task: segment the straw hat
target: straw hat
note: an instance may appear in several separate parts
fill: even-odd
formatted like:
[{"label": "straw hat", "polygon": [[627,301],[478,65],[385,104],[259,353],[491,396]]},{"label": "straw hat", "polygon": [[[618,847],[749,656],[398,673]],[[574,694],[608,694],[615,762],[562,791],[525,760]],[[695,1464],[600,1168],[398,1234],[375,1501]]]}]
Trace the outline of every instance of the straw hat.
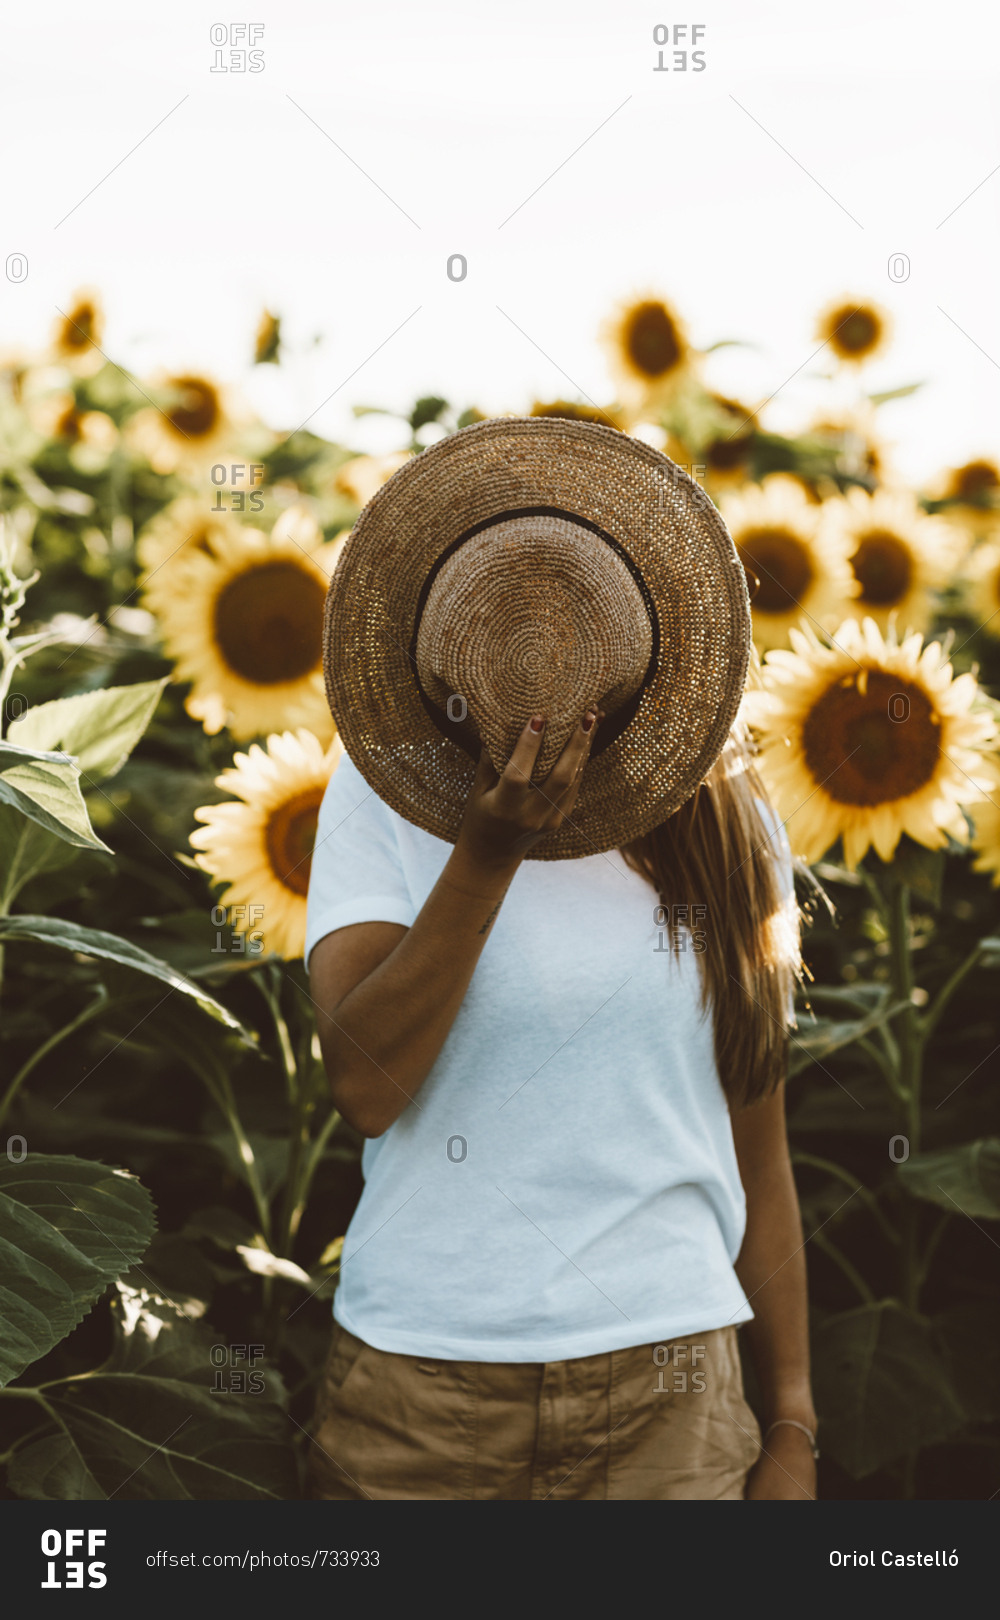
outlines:
[{"label": "straw hat", "polygon": [[722,518],[697,484],[665,455],[611,427],[554,418],[498,418],[456,432],[407,461],[367,503],[342,551],[326,599],[323,648],[327,698],[346,750],[375,793],[406,819],[448,842],[456,841],[482,743],[501,770],[530,715],[542,711],[548,720],[533,780],[542,781],[589,703],[605,709],[571,816],[530,850],[528,859],[576,858],[620,846],[652,829],[689,799],[722,751],[742,696],[752,639],[746,577]]}]

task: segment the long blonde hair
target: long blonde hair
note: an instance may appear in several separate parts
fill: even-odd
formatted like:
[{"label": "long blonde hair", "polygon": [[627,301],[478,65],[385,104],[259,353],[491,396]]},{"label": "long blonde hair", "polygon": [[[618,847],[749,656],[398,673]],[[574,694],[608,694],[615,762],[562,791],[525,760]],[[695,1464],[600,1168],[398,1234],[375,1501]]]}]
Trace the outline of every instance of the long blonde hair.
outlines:
[{"label": "long blonde hair", "polygon": [[797,906],[785,899],[777,870],[779,825],[752,762],[745,730],[737,725],[716,765],[694,795],[675,814],[621,851],[629,866],[648,879],[658,894],[667,923],[682,919],[686,927],[669,927],[672,950],[693,938],[702,971],[702,1001],[712,1007],[716,1064],[721,1083],[732,1108],[745,1107],[771,1094],[785,1077],[792,993],[801,968]]}]

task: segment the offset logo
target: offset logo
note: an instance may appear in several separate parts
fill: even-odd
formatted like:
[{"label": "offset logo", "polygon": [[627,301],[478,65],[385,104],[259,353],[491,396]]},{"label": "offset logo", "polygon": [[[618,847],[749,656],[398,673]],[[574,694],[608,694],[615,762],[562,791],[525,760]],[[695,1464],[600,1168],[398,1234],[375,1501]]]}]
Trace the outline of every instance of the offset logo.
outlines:
[{"label": "offset logo", "polygon": [[[96,1589],[107,1585],[105,1561],[95,1561],[95,1554],[105,1548],[107,1533],[105,1529],[68,1529],[64,1532],[49,1528],[41,1535],[41,1550],[46,1561],[46,1577],[40,1584],[42,1589]],[[82,1555],[86,1546],[86,1562]]]},{"label": "offset logo", "polygon": [[209,71],[213,73],[260,73],[265,67],[263,47],[259,43],[264,33],[264,24],[218,23],[210,27],[211,44],[215,47],[213,63]]}]

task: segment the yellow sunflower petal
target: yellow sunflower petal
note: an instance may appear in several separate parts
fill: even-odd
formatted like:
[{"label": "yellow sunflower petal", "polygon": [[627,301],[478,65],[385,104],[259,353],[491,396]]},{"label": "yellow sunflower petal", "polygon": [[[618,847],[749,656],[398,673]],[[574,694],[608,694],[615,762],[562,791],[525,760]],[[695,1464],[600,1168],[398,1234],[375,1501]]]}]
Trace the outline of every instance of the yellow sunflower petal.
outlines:
[{"label": "yellow sunflower petal", "polygon": [[255,744],[235,756],[233,766],[220,774],[218,784],[239,795],[235,800],[198,808],[193,814],[201,824],[189,835],[196,862],[217,883],[226,885],[220,903],[231,909],[240,906],[257,908],[255,927],[262,932],[264,949],[291,959],[303,953],[307,889],[318,814],[323,792],[344,751],[338,737],[325,749],[315,735],[302,728],[268,736],[266,750]]}]

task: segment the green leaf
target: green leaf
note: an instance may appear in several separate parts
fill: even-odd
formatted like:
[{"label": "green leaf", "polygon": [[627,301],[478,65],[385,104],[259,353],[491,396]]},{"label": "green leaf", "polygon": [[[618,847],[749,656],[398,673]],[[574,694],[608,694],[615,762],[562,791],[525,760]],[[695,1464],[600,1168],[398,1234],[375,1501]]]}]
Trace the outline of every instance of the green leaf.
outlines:
[{"label": "green leaf", "polygon": [[815,864],[813,869],[818,877],[824,882],[834,882],[853,887],[860,887],[863,881],[857,872],[835,862],[821,861]]},{"label": "green leaf", "polygon": [[950,1371],[954,1386],[970,1422],[994,1421],[1000,1417],[1000,1339],[996,1331],[996,1305],[992,1299],[963,1300],[934,1319],[934,1329]]},{"label": "green leaf", "polygon": [[794,1086],[789,1094],[790,1124],[798,1141],[812,1134],[850,1135],[869,1139],[884,1155],[886,1139],[899,1129],[896,1104],[887,1091],[884,1079],[869,1065],[869,1071],[854,1069],[842,1083],[835,1084],[824,1076],[823,1071],[814,1069],[803,1086]]},{"label": "green leaf", "polygon": [[79,1322],[112,1281],[142,1256],[153,1234],[155,1222],[151,1194],[126,1171],[78,1158],[30,1154],[21,1164],[0,1158],[0,1310],[5,1325],[0,1348],[0,1385],[6,1384],[56,1345]]},{"label": "green leaf", "polygon": [[84,927],[62,918],[26,915],[0,916],[0,941],[26,939],[118,963],[156,979],[175,991],[192,999],[205,1013],[240,1036],[246,1046],[256,1047],[256,1039],[230,1011],[203,988],[167,964],[117,935]]},{"label": "green leaf", "polygon": [[914,1155],[899,1165],[897,1173],[910,1193],[957,1215],[961,1214],[973,1219],[1000,1219],[1000,1137],[992,1137],[934,1152]]},{"label": "green leaf", "polygon": [[850,984],[839,985],[811,984],[797,996],[797,1006],[807,1012],[814,1002],[827,1001],[839,1006],[851,1007],[865,1015],[870,1011],[884,1003],[889,993],[888,988],[883,984],[858,979]]},{"label": "green leaf", "polygon": [[409,418],[409,423],[413,432],[417,432],[424,425],[438,422],[441,416],[448,408],[448,403],[445,399],[435,396],[427,396],[417,400]]},{"label": "green leaf", "polygon": [[815,1023],[801,1025],[801,1033],[791,1036],[788,1069],[789,1076],[796,1075],[814,1063],[819,1063],[837,1051],[852,1044],[888,1021],[909,1005],[906,1001],[897,1001],[877,1008],[861,1019],[846,1021],[819,1020]]},{"label": "green leaf", "polygon": [[878,406],[892,400],[911,396],[923,386],[923,382],[917,382],[909,385],[903,385],[891,390],[869,394],[868,397],[873,405]]},{"label": "green leaf", "polygon": [[915,893],[935,907],[939,906],[945,866],[945,850],[932,850],[914,841],[904,834],[901,838],[891,863],[877,863],[888,884],[895,886],[905,884]]},{"label": "green leaf", "polygon": [[195,1212],[189,1217],[181,1232],[185,1238],[209,1240],[218,1247],[227,1250],[233,1250],[240,1244],[260,1243],[264,1240],[256,1233],[254,1227],[235,1211],[219,1204]]},{"label": "green leaf", "polygon": [[313,1281],[309,1274],[291,1260],[275,1255],[265,1247],[260,1247],[255,1244],[245,1245],[236,1245],[236,1251],[240,1256],[248,1270],[256,1275],[278,1278],[296,1282],[307,1288],[312,1288]]},{"label": "green leaf", "polygon": [[75,756],[80,771],[85,778],[104,779],[114,774],[123,764],[143,734],[155,710],[166,683],[165,679],[88,692],[38,705],[10,724],[7,735],[11,741],[37,748],[62,748]]},{"label": "green leaf", "polygon": [[40,758],[6,768],[0,774],[0,802],[11,806],[36,823],[71,845],[111,852],[93,830],[79,784],[79,770],[71,760]]},{"label": "green leaf", "polygon": [[105,1494],[90,1472],[82,1455],[69,1441],[65,1432],[56,1432],[25,1447],[16,1453],[9,1474],[10,1487],[23,1498],[38,1500],[106,1500]]},{"label": "green leaf", "polygon": [[8,804],[0,803],[0,893],[5,893],[8,906],[32,878],[44,871],[56,870],[78,859],[80,855],[79,848],[56,836]]},{"label": "green leaf", "polygon": [[[14,766],[31,762],[72,763],[64,752],[40,750],[27,745],[23,746],[13,743],[6,739],[0,739],[0,774]],[[16,722],[12,722],[12,728]]]},{"label": "green leaf", "polygon": [[862,1478],[908,1453],[943,1440],[965,1424],[965,1415],[927,1320],[888,1299],[816,1322],[813,1347],[813,1378],[823,1449],[854,1478]]},{"label": "green leaf", "polygon": [[[263,1191],[269,1201],[284,1184],[288,1176],[289,1142],[287,1137],[248,1131],[247,1139],[251,1148]],[[229,1130],[218,1130],[201,1138],[214,1148],[225,1161],[231,1173],[245,1182],[248,1171],[241,1151]]]},{"label": "green leaf", "polygon": [[[297,1475],[283,1407],[285,1393],[279,1377],[258,1361],[252,1366],[232,1346],[221,1369],[213,1364],[213,1347],[222,1336],[178,1315],[166,1303],[132,1289],[120,1288],[121,1300],[113,1311],[121,1326],[110,1362],[85,1379],[65,1381],[45,1390],[60,1431],[19,1450],[9,1470],[9,1485],[19,1496],[39,1500],[119,1499],[124,1500],[240,1500],[289,1498],[298,1495]],[[237,1376],[243,1377],[245,1393],[235,1393]]]}]

